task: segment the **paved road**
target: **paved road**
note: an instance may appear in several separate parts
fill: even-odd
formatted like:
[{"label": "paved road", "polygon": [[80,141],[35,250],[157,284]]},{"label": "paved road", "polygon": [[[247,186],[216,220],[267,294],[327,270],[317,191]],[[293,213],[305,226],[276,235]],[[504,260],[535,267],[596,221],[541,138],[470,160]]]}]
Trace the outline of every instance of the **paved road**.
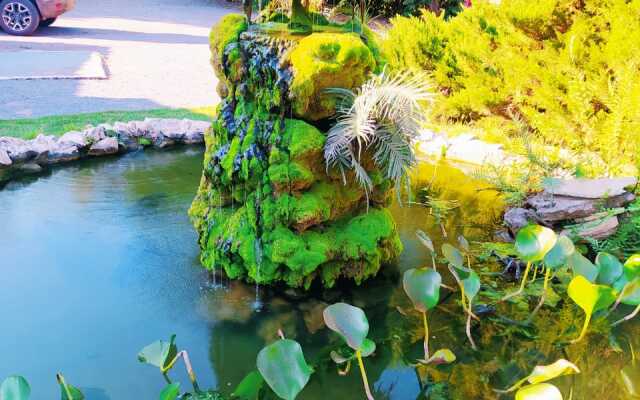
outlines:
[{"label": "paved road", "polygon": [[210,28],[219,18],[233,9],[220,0],[78,0],[76,9],[60,18],[52,27],[41,30],[34,36],[24,38],[6,35],[0,31],[0,62],[11,62],[11,57],[17,57],[17,51],[26,49],[45,50],[75,50],[98,51],[104,56],[110,76],[108,80],[56,80],[0,81],[0,119],[7,119],[114,110],[138,110],[167,107],[187,107],[211,105],[219,100],[215,92],[216,81],[209,63],[208,35]]}]

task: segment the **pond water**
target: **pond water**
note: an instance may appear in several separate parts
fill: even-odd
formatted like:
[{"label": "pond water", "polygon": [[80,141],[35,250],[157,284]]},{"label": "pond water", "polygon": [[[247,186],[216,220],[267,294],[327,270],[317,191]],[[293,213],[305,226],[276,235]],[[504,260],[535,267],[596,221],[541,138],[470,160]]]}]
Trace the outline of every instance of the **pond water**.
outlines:
[{"label": "pond water", "polygon": [[[197,240],[186,213],[200,180],[202,151],[194,148],[129,154],[125,157],[86,161],[58,169],[41,178],[10,183],[0,193],[0,378],[20,373],[30,381],[34,400],[57,398],[56,372],[63,372],[68,381],[84,390],[87,400],[155,399],[165,383],[156,369],[137,363],[136,354],[145,344],[177,334],[179,348],[188,350],[201,387],[215,387],[228,393],[255,365],[256,354],[263,346],[276,338],[278,328],[301,343],[307,359],[317,370],[299,399],[363,399],[362,386],[356,368],[347,377],[339,377],[327,354],[340,343],[322,324],[323,301],[346,301],[365,308],[371,324],[370,337],[378,343],[378,352],[364,361],[377,399],[410,400],[429,394],[431,399],[498,399],[492,388],[508,386],[538,363],[549,363],[562,356],[576,362],[584,373],[556,381],[566,395],[573,386],[574,398],[629,399],[620,378],[620,370],[631,365],[627,339],[640,349],[637,321],[623,326],[615,335],[623,352],[614,352],[616,341],[605,334],[594,334],[581,344],[563,347],[554,344],[576,334],[583,316],[572,307],[540,312],[534,331],[501,321],[497,316],[519,306],[498,307],[497,314],[484,316],[473,332],[480,350],[472,353],[464,333],[464,319],[454,294],[431,314],[432,348],[450,347],[459,358],[453,366],[414,369],[408,363],[421,356],[422,325],[417,315],[397,311],[410,308],[399,282],[401,271],[430,263],[430,258],[415,237],[416,228],[426,230],[440,245],[445,239],[453,243],[460,232],[472,240],[490,239],[500,206],[492,193],[480,190],[452,171],[439,170],[433,188],[440,187],[440,197],[459,200],[459,206],[443,222],[443,230],[425,208],[414,206],[392,207],[406,248],[399,262],[362,287],[342,287],[303,299],[260,289],[262,308],[255,311],[255,287],[226,281],[224,288],[213,288],[199,266]],[[188,379],[179,367],[171,376],[186,386]],[[500,267],[484,266],[488,274]],[[422,388],[416,376],[429,384]]]}]

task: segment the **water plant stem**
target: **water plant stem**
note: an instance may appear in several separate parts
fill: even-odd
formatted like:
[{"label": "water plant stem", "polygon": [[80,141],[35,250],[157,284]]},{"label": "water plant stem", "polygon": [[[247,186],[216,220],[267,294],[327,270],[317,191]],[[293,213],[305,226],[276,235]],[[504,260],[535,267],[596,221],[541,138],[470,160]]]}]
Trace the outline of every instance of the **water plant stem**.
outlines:
[{"label": "water plant stem", "polygon": [[634,318],[639,314],[640,314],[640,305],[638,305],[634,311],[630,314],[612,324],[612,326],[616,326],[626,321],[628,321]]},{"label": "water plant stem", "polygon": [[429,331],[426,311],[422,313],[423,319],[424,333],[425,331],[424,342],[424,351],[425,355],[424,360],[428,360],[430,356],[429,351]]},{"label": "water plant stem", "polygon": [[436,266],[435,257],[433,253],[431,251],[432,267],[435,270],[437,270]]},{"label": "water plant stem", "polygon": [[541,308],[543,306],[546,299],[546,296],[551,275],[551,269],[547,267],[544,278],[543,291],[539,302],[529,317],[526,322],[527,324],[531,322],[537,313]]},{"label": "water plant stem", "polygon": [[572,341],[571,343],[576,343],[581,341],[585,336],[587,332],[590,322],[592,315],[587,313],[582,330],[578,338]]},{"label": "water plant stem", "polygon": [[186,350],[184,350],[179,352],[176,356],[169,364],[166,369],[167,372],[173,367],[179,358],[183,359],[189,378],[192,384],[193,388],[195,392],[200,392],[199,386],[197,382],[196,376],[191,364],[189,356]]},{"label": "water plant stem", "polygon": [[528,261],[525,271],[520,287],[517,291],[507,295],[502,298],[501,301],[505,301],[511,298],[519,295],[524,292],[525,284],[526,286],[528,276],[531,269],[532,263]]},{"label": "water plant stem", "polygon": [[357,349],[356,354],[356,355],[358,362],[366,394],[368,400],[374,400],[369,387],[369,384],[364,365],[362,358],[361,351]]},{"label": "water plant stem", "polygon": [[[472,314],[469,310],[466,323],[466,333],[471,345],[473,350],[477,350],[477,348],[471,334],[471,322]],[[471,310],[471,302],[470,300],[469,305],[469,306]]]}]

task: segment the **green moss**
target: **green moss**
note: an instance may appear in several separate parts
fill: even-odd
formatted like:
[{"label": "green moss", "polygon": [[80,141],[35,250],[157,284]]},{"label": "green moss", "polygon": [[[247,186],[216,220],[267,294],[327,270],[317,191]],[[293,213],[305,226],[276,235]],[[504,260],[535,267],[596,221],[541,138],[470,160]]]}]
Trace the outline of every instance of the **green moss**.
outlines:
[{"label": "green moss", "polygon": [[315,33],[301,40],[291,53],[290,57],[294,73],[294,78],[291,88],[293,100],[292,109],[297,116],[304,119],[314,121],[329,117],[335,114],[335,99],[325,92],[330,88],[355,88],[363,84],[376,67],[376,63],[372,52],[356,34],[343,34]]},{"label": "green moss", "polygon": [[247,21],[245,16],[240,14],[228,14],[221,19],[220,22],[213,27],[210,34],[210,45],[212,54],[220,58],[221,59],[226,47],[230,44],[238,41],[241,33],[247,30],[248,26]]},{"label": "green moss", "polygon": [[297,160],[309,158],[321,155],[323,151],[326,138],[317,128],[303,121],[297,120],[286,120],[284,135],[289,141],[289,149],[291,158]]}]

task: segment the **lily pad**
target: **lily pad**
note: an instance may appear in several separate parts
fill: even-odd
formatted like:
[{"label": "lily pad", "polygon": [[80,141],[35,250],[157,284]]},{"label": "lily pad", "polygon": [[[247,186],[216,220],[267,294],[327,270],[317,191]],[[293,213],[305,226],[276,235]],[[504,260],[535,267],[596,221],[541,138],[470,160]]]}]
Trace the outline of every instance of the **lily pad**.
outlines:
[{"label": "lily pad", "polygon": [[559,389],[555,386],[551,384],[547,383],[541,383],[539,384],[531,385],[524,387],[517,392],[515,396],[515,400],[563,400],[562,394]]},{"label": "lily pad", "polygon": [[549,268],[554,270],[562,267],[566,265],[569,257],[575,252],[575,247],[572,241],[567,237],[561,234],[558,239],[554,247],[545,255],[544,260],[544,264]]},{"label": "lily pad", "polygon": [[466,238],[462,235],[459,235],[457,239],[461,249],[465,252],[468,253],[470,250],[470,245]]},{"label": "lily pad", "polygon": [[616,298],[614,290],[610,287],[591,283],[585,277],[578,275],[569,283],[567,291],[569,296],[578,306],[582,308],[586,315],[585,322],[581,333],[576,341],[580,340],[584,337],[592,315],[596,312],[607,308],[615,302]]},{"label": "lily pad", "polygon": [[597,278],[597,283],[607,285],[611,285],[618,280],[623,273],[623,266],[621,262],[614,256],[608,253],[604,252],[600,252],[596,257],[595,262],[599,270]]},{"label": "lily pad", "polygon": [[616,291],[621,294],[621,303],[628,305],[636,306],[640,305],[640,277],[636,278],[633,282],[629,284],[624,275],[615,282],[613,286]]},{"label": "lily pad", "polygon": [[553,363],[553,364],[541,366],[536,366],[532,372],[527,378],[528,382],[532,384],[536,384],[545,382],[560,376],[580,373],[579,369],[576,365],[565,359],[560,359]]},{"label": "lily pad", "polygon": [[419,269],[411,269],[406,271],[403,276],[403,286],[406,293],[413,303],[414,307],[421,312],[425,312],[433,308],[438,304],[440,297],[440,286],[442,282],[441,276],[436,270],[421,268]]},{"label": "lily pad", "polygon": [[332,330],[340,334],[349,346],[356,351],[362,348],[369,331],[369,323],[363,310],[357,307],[344,303],[337,303],[325,308],[323,315],[325,324]]},{"label": "lily pad", "polygon": [[581,276],[587,279],[590,283],[595,283],[599,272],[597,267],[592,263],[588,259],[578,252],[574,252],[568,259],[568,266],[572,269],[574,277]]},{"label": "lily pad", "polygon": [[30,398],[31,390],[30,385],[24,377],[20,376],[10,376],[4,380],[0,386],[0,399],[7,400],[27,400]]},{"label": "lily pad", "polygon": [[261,374],[257,371],[252,371],[244,377],[242,381],[237,386],[232,394],[233,397],[242,400],[258,400],[259,393],[263,386],[264,380]]},{"label": "lily pad", "polygon": [[478,275],[475,271],[470,271],[468,277],[462,280],[463,285],[465,290],[465,295],[469,300],[470,302],[476,297],[480,290],[481,286],[480,279]]},{"label": "lily pad", "polygon": [[456,358],[455,354],[449,349],[440,349],[435,352],[427,361],[426,359],[426,364],[438,365],[449,364],[455,362]]},{"label": "lily pad", "polygon": [[537,225],[528,225],[520,230],[516,236],[516,249],[521,259],[528,262],[535,262],[542,261],[548,252],[552,250],[557,241],[557,236],[554,231],[548,228]]},{"label": "lily pad", "polygon": [[288,339],[281,339],[261,350],[257,358],[257,366],[260,373],[264,379],[274,392],[281,398],[285,400],[294,400],[297,396],[307,384],[313,371],[307,364],[301,347],[296,341]]},{"label": "lily pad", "polygon": [[176,335],[172,335],[169,342],[167,342],[160,340],[153,343],[143,348],[138,355],[138,359],[140,362],[149,364],[160,368],[163,373],[166,372],[170,364],[177,355],[177,347],[175,343]]}]

